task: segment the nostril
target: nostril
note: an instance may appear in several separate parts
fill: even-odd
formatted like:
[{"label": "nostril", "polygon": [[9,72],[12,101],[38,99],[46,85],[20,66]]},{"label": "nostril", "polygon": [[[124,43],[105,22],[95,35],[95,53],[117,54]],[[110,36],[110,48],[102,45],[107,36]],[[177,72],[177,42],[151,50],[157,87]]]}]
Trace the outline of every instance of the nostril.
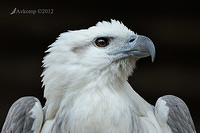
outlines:
[{"label": "nostril", "polygon": [[128,41],[130,42],[130,43],[134,41],[136,39],[132,39]]},{"label": "nostril", "polygon": [[134,35],[130,36],[130,38],[128,40],[129,43],[132,43],[134,41],[136,41],[134,40],[138,37],[137,36]]}]

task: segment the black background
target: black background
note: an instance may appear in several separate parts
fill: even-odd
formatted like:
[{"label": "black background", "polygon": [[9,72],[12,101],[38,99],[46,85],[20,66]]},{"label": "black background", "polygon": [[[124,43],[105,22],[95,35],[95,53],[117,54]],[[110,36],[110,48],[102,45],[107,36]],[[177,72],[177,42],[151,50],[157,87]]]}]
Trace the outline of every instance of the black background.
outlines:
[{"label": "black background", "polygon": [[[46,1],[35,2],[27,1],[10,1],[0,2],[0,109],[1,113],[0,118],[0,128],[2,126],[8,110],[12,103],[22,96],[32,95],[38,97],[44,105],[43,91],[40,75],[42,73],[41,62],[47,48],[55,39],[59,34],[68,30],[74,30],[86,28],[95,25],[98,21],[114,19],[122,21],[126,26],[134,31],[138,34],[146,35],[153,41],[156,47],[156,58],[154,63],[151,63],[150,58],[141,59],[137,64],[137,67],[133,75],[129,80],[134,89],[146,100],[154,105],[158,97],[168,94],[173,94],[183,99],[189,107],[197,129],[200,130],[200,115],[198,110],[200,109],[200,59],[200,10],[199,3],[196,1],[173,0],[157,1],[140,0],[136,1],[100,1],[86,0],[81,2],[77,1],[54,2]],[[48,9],[53,10],[53,14],[39,14],[38,11],[35,15],[23,13],[10,15],[14,8],[21,10],[29,10]]]}]

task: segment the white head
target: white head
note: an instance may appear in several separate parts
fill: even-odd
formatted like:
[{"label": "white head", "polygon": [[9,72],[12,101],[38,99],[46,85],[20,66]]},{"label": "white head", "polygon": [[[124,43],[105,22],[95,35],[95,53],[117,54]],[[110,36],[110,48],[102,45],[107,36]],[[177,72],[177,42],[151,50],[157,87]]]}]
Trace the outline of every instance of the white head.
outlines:
[{"label": "white head", "polygon": [[[113,80],[126,80],[131,75],[134,68],[136,62],[139,58],[146,57],[151,55],[153,60],[155,56],[155,50],[154,46],[152,42],[149,38],[142,36],[136,34],[121,23],[115,20],[111,20],[111,22],[99,22],[94,26],[87,29],[71,31],[66,32],[61,34],[57,39],[50,47],[47,51],[49,53],[45,56],[43,61],[45,70],[42,75],[43,77],[43,83],[45,87],[45,97],[49,98],[48,95],[52,95],[56,97],[63,94],[59,94],[63,88],[67,88],[67,86],[75,82],[77,84],[79,80],[84,83],[92,81],[98,81],[104,83],[109,82],[113,82]],[[55,89],[57,89],[57,93],[56,94]]]}]

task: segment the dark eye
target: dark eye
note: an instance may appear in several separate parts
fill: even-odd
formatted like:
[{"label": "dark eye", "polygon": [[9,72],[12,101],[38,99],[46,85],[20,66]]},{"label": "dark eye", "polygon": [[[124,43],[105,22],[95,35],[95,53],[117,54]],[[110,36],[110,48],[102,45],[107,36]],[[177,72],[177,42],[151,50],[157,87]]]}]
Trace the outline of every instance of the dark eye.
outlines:
[{"label": "dark eye", "polygon": [[98,37],[95,41],[96,46],[101,47],[106,47],[109,43],[108,39],[103,37],[99,38]]}]

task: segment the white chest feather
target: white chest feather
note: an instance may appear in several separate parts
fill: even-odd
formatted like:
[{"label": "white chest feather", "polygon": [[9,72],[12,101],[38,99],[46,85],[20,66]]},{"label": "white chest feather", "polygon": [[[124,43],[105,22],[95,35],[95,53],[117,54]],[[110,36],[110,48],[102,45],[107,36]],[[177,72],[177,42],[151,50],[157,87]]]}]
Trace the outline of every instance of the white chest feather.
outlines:
[{"label": "white chest feather", "polygon": [[112,92],[104,90],[103,93],[101,89],[101,92],[87,92],[78,96],[75,101],[70,101],[73,102],[73,103],[67,112],[65,108],[59,110],[63,116],[56,116],[60,119],[59,120],[63,122],[61,125],[63,131],[62,132],[66,131],[72,133],[123,133],[121,132],[127,133],[131,132],[132,128],[132,120],[131,111],[128,105],[124,103],[125,102],[116,95],[118,94],[113,94]]},{"label": "white chest feather", "polygon": [[[76,97],[72,94],[65,98],[61,104],[56,116],[53,120],[49,120],[45,122],[44,129],[47,128],[42,132],[59,133],[57,132],[64,133],[149,133],[152,131],[155,133],[158,131],[153,129],[159,125],[154,125],[154,122],[150,121],[148,117],[143,118],[136,113],[137,111],[133,109],[132,105],[130,105],[131,102],[127,100],[128,98],[123,96],[124,94],[113,92],[112,90],[106,89],[100,90],[102,89],[97,89],[93,91],[85,91],[76,95]],[[149,127],[145,125],[152,125]]]}]

